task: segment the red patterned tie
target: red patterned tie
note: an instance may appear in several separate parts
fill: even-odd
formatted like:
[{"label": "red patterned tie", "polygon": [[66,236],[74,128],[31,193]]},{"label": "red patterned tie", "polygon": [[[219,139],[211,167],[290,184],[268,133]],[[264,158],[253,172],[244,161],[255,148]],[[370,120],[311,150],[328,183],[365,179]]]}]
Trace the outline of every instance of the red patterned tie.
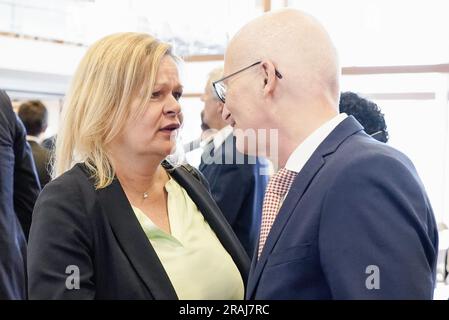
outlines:
[{"label": "red patterned tie", "polygon": [[289,189],[297,173],[284,168],[281,168],[277,173],[273,175],[268,184],[265,194],[263,204],[262,218],[260,234],[258,253],[258,258],[259,258],[270,230],[273,224],[277,214],[279,210],[279,206],[283,197]]}]

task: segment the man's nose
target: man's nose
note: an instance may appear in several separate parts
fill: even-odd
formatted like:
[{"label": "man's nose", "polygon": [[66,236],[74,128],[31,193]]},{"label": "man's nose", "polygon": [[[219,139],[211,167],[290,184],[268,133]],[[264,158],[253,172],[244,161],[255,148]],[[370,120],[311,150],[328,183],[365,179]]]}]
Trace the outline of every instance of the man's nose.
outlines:
[{"label": "man's nose", "polygon": [[222,113],[222,119],[228,123],[230,124],[231,122],[231,113],[226,106],[227,105],[224,105]]}]

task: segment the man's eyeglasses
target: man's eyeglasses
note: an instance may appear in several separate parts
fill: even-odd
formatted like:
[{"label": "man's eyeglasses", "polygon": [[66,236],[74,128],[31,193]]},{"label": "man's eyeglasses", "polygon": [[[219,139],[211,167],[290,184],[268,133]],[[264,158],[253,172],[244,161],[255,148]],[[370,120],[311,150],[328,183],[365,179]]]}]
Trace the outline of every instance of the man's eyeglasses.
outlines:
[{"label": "man's eyeglasses", "polygon": [[[224,81],[235,75],[248,69],[261,63],[262,63],[262,61],[258,61],[231,74],[223,78],[213,82],[212,83],[214,90],[218,98],[225,104],[226,92],[227,89]],[[281,79],[283,78],[281,74],[275,69],[275,73],[278,78]]]}]

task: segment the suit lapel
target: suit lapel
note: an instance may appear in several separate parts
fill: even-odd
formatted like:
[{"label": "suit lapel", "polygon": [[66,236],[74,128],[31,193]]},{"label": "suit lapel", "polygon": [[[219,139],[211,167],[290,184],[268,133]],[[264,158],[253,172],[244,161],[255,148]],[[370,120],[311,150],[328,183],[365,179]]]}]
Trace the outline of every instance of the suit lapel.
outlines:
[{"label": "suit lapel", "polygon": [[[237,155],[235,142],[235,138],[231,133],[222,143],[222,144],[215,149],[214,140],[211,140],[204,148],[201,159],[201,162],[199,166],[199,171],[203,172],[207,166],[213,165],[230,164],[236,164]],[[207,159],[207,163],[204,162],[204,159]]]},{"label": "suit lapel", "polygon": [[[296,177],[278,214],[277,215],[266,241],[260,257],[257,263],[253,264],[250,275],[250,280],[248,284],[248,294],[251,296],[257,284],[262,271],[266,263],[267,259],[278,239],[290,216],[293,212],[295,207],[302,197],[313,178],[323,165],[324,161],[320,155],[314,154],[307,164]],[[257,255],[253,257],[256,259]]]},{"label": "suit lapel", "polygon": [[213,140],[212,140],[204,146],[202,155],[201,156],[201,161],[199,166],[199,170],[202,171],[203,171],[205,167],[214,163],[215,163],[215,153]]},{"label": "suit lapel", "polygon": [[313,179],[325,163],[325,157],[331,154],[337,150],[340,144],[350,136],[364,129],[351,115],[339,124],[319,146],[296,177],[276,218],[270,231],[260,257],[258,261],[253,261],[250,272],[247,291],[247,297],[251,298],[254,294],[266,262],[289,219],[294,210],[308,188]]},{"label": "suit lapel", "polygon": [[121,186],[116,178],[112,184],[105,188],[98,191],[100,203],[109,220],[110,224],[120,246],[147,288],[155,299],[177,299],[176,293],[156,253],[141,227]]},{"label": "suit lapel", "polygon": [[237,238],[232,229],[225,219],[216,203],[212,198],[207,189],[184,168],[180,167],[170,171],[171,176],[185,189],[189,196],[196,205],[210,226],[217,236],[223,246],[231,256],[241,274],[244,283],[246,283],[249,270],[249,259],[244,249]]}]

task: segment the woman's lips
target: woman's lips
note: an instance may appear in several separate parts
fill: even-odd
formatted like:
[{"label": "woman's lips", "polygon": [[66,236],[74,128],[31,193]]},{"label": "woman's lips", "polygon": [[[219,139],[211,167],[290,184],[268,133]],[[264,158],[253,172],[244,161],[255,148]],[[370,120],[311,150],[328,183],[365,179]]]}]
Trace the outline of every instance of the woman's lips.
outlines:
[{"label": "woman's lips", "polygon": [[172,123],[174,124],[170,124],[165,126],[160,129],[161,130],[167,130],[172,131],[176,130],[181,126],[177,123]]},{"label": "woman's lips", "polygon": [[158,131],[171,135],[179,129],[180,125],[177,123],[173,123],[175,124],[170,124],[166,126],[165,126]]}]

